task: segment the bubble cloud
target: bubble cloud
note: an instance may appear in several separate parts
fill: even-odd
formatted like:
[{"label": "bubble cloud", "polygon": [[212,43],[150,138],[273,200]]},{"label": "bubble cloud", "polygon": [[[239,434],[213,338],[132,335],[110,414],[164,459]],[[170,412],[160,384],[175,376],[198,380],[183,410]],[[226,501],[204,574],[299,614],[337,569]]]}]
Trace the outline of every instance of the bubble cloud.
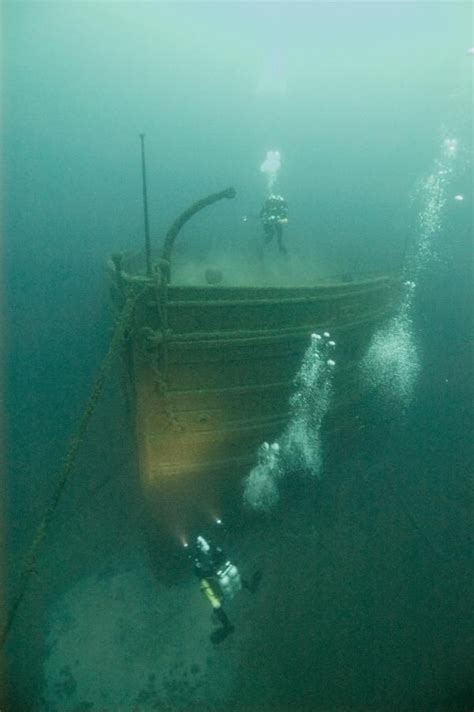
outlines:
[{"label": "bubble cloud", "polygon": [[260,167],[260,171],[265,174],[267,181],[267,188],[269,193],[271,193],[278,176],[281,165],[281,153],[277,150],[268,150],[266,156],[266,157]]},{"label": "bubble cloud", "polygon": [[[410,278],[404,284],[405,292],[397,314],[383,327],[376,332],[361,363],[362,374],[368,386],[378,391],[384,399],[399,403],[406,409],[411,403],[417,379],[421,369],[421,361],[413,324],[413,314],[416,283],[426,269],[436,258],[436,243],[442,231],[443,210],[449,196],[449,187],[453,177],[455,161],[459,150],[459,143],[456,138],[448,137],[442,142],[440,156],[436,161],[431,174],[424,178],[419,188],[420,206],[413,246],[413,253],[409,258],[405,269]],[[455,195],[454,200],[460,202],[464,199],[462,195]]]},{"label": "bubble cloud", "polygon": [[323,336],[314,333],[295,380],[296,390],[290,400],[290,418],[288,426],[278,442],[271,444],[263,443],[257,454],[257,463],[245,481],[244,502],[250,508],[262,511],[268,511],[276,505],[280,496],[280,482],[289,471],[305,472],[311,476],[320,477],[323,463],[321,435],[321,426],[330,404],[332,389],[332,380],[336,364],[334,359],[328,358],[329,354],[333,354],[336,344],[334,340],[329,340],[330,334],[326,332]]}]

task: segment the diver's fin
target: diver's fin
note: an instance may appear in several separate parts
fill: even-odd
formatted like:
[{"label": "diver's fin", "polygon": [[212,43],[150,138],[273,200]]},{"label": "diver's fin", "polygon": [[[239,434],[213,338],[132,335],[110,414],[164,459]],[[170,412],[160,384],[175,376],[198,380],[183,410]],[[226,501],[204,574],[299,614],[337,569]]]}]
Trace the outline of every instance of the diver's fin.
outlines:
[{"label": "diver's fin", "polygon": [[216,630],[210,635],[210,639],[214,644],[218,644],[225,640],[229,634],[233,633],[235,629],[233,625],[222,627]]}]

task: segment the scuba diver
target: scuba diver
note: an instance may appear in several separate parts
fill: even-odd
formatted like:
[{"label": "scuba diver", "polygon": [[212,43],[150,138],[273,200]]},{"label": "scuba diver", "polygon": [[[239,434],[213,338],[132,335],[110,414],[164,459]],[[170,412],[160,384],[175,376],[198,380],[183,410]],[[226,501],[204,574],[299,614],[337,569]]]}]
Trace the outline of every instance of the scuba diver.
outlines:
[{"label": "scuba diver", "polygon": [[211,642],[219,643],[235,630],[228,617],[223,607],[223,599],[232,599],[243,587],[252,592],[256,591],[261,575],[259,571],[254,575],[251,584],[242,578],[237,568],[227,557],[222,548],[210,540],[206,540],[203,536],[198,536],[195,543],[195,550],[190,556],[194,561],[194,573],[200,581],[201,590],[211,605],[215,616],[221,624],[221,628],[211,633]]},{"label": "scuba diver", "polygon": [[283,225],[288,224],[288,206],[286,201],[281,195],[277,195],[272,193],[265,201],[261,209],[259,216],[262,222],[265,236],[265,244],[270,243],[276,234],[279,249],[282,254],[287,254],[287,251],[282,242]]}]

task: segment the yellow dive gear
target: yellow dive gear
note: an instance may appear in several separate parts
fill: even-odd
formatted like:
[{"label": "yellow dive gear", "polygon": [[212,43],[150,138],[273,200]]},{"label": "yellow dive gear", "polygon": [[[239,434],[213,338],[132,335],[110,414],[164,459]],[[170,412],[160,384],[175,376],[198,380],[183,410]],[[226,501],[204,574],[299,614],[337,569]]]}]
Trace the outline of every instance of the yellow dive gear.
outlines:
[{"label": "yellow dive gear", "polygon": [[220,599],[213,589],[209,582],[205,579],[201,579],[200,586],[201,590],[205,595],[211,604],[211,605],[215,610],[221,607],[221,603]]}]

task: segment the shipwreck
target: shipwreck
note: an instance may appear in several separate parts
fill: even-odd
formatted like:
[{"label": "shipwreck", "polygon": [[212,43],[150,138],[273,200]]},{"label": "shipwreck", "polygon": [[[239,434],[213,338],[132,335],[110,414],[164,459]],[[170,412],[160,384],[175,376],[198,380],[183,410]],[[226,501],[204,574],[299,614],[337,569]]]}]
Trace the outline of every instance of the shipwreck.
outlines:
[{"label": "shipwreck", "polygon": [[342,278],[322,280],[312,286],[242,285],[227,284],[214,269],[209,269],[191,283],[174,282],[173,253],[178,232],[195,213],[219,200],[234,198],[235,190],[228,189],[197,202],[177,219],[167,234],[161,254],[154,256],[147,241],[146,253],[114,255],[109,264],[113,304],[119,312],[131,295],[135,301],[131,322],[124,345],[124,355],[137,447],[140,482],[154,520],[174,541],[184,540],[211,517],[223,517],[241,501],[242,481],[253,465],[260,445],[277,437],[287,424],[293,383],[312,332],[329,330],[338,343],[338,358],[331,409],[327,417],[329,429],[344,441],[354,425],[355,405],[359,396],[358,364],[375,330],[393,314],[399,302],[402,280],[400,274],[346,275]]}]

